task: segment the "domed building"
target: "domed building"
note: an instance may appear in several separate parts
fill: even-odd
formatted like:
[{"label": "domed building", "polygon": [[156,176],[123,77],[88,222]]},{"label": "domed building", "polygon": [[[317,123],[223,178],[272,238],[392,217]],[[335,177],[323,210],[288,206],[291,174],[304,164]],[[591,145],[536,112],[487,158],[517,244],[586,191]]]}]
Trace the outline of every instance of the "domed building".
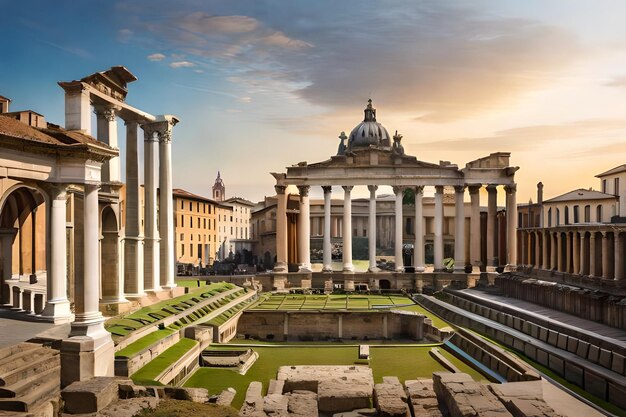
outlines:
[{"label": "domed building", "polygon": [[391,145],[390,137],[385,127],[376,120],[376,110],[372,105],[372,100],[369,98],[367,106],[364,111],[364,120],[356,126],[351,132],[348,138],[349,139],[347,149],[350,152],[356,149],[367,148],[371,146],[382,147],[390,147]]}]

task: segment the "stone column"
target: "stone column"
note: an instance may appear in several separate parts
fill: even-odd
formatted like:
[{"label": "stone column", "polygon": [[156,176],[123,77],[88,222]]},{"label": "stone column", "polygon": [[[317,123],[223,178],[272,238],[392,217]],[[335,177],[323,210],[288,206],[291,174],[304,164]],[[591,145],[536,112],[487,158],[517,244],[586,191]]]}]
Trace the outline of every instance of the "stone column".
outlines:
[{"label": "stone column", "polygon": [[541,231],[543,232],[540,232],[542,236],[542,267],[545,271],[546,270],[550,269],[550,260],[548,254],[548,248],[549,232],[545,230]]},{"label": "stone column", "polygon": [[560,272],[564,272],[563,259],[562,253],[563,253],[562,249],[563,241],[561,234],[561,232],[557,232],[557,270]]},{"label": "stone column", "polygon": [[454,272],[464,272],[466,260],[465,257],[465,223],[464,200],[465,185],[461,186],[455,186],[455,248],[454,257],[455,261],[454,268]]},{"label": "stone column", "polygon": [[80,130],[84,133],[91,134],[91,111],[90,93],[82,84],[75,87],[63,87],[65,90],[65,128],[68,130]]},{"label": "stone column", "polygon": [[277,261],[273,270],[276,273],[288,273],[288,252],[287,229],[287,218],[286,207],[287,203],[286,186],[282,185],[276,185],[275,188],[277,195],[276,231],[276,251]]},{"label": "stone column", "polygon": [[590,234],[589,253],[589,276],[594,277],[592,276],[597,276],[596,259],[596,241],[595,232],[592,231]]},{"label": "stone column", "polygon": [[[117,123],[116,118],[117,108],[110,105],[100,105],[94,107],[97,125],[97,139],[107,144],[114,149],[118,149]],[[103,163],[101,177],[102,182],[107,183],[112,182],[117,183],[121,182],[120,160],[120,156],[116,156]]]},{"label": "stone column", "polygon": [[310,218],[309,189],[309,185],[298,186],[299,194],[299,208],[298,233],[298,243],[300,267],[300,272],[311,272],[310,251]]},{"label": "stone column", "polygon": [[[67,385],[68,379],[78,379],[66,376],[65,368],[69,368],[67,373],[80,373],[80,379],[87,379],[93,376],[113,376],[113,368],[114,348],[110,333],[104,329],[104,318],[99,310],[99,273],[100,269],[99,248],[99,223],[98,186],[90,184],[85,184],[84,219],[84,275],[76,278],[83,284],[76,287],[76,309],[75,320],[71,324],[70,339],[63,341],[61,359],[64,370],[62,377],[62,385]],[[83,373],[85,367],[89,370]]]},{"label": "stone column", "polygon": [[612,279],[609,273],[610,266],[609,249],[609,238],[607,232],[601,232],[602,236],[602,277],[606,279]]},{"label": "stone column", "polygon": [[404,189],[402,187],[394,186],[393,189],[395,196],[395,235],[394,244],[395,266],[395,272],[404,272],[403,249],[403,206],[402,202]]},{"label": "stone column", "polygon": [[354,268],[352,262],[352,218],[351,195],[352,186],[343,186],[344,192],[343,215],[343,272],[353,272]]},{"label": "stone column", "polygon": [[16,228],[6,228],[4,229],[0,229],[0,238],[2,246],[3,268],[3,272],[0,291],[2,294],[2,300],[0,300],[4,304],[13,304],[13,299],[11,290],[7,287],[4,286],[5,281],[13,281],[12,266],[12,259],[13,253],[12,249],[14,241],[18,231]]},{"label": "stone column", "polygon": [[578,232],[574,231],[573,233],[572,231],[573,253],[572,255],[573,259],[573,271],[570,271],[574,274],[579,274],[580,272],[580,252],[581,248],[580,246],[580,242],[578,238]]},{"label": "stone column", "polygon": [[542,240],[541,241],[542,236],[541,232],[537,231],[533,233],[535,233],[535,262],[534,264],[537,269],[541,268],[541,258],[542,252],[541,248]]},{"label": "stone column", "polygon": [[172,127],[177,123],[177,119],[169,118],[164,122],[160,122],[159,143],[159,215],[160,237],[160,285],[167,290],[176,287],[175,276],[175,247],[174,224],[173,192],[172,179],[171,142],[172,144]]},{"label": "stone column", "polygon": [[435,203],[434,234],[434,268],[435,272],[439,272],[443,270],[443,220],[444,216],[443,203],[443,186],[437,185],[439,186],[435,186]]},{"label": "stone column", "polygon": [[471,207],[470,228],[470,262],[472,266],[472,271],[477,274],[480,270],[481,260],[481,244],[480,221],[480,192],[481,185],[470,185],[468,188],[470,196]]},{"label": "stone column", "polygon": [[558,243],[557,232],[550,232],[552,241],[551,248],[551,269],[554,270],[558,270]]},{"label": "stone column", "polygon": [[425,268],[425,263],[423,217],[423,186],[417,186],[415,192],[415,233],[414,264],[416,272],[424,272]]},{"label": "stone column", "polygon": [[368,190],[370,191],[369,208],[368,237],[369,265],[368,272],[379,272],[379,268],[377,267],[376,256],[376,235],[377,237],[376,228],[376,191],[378,187],[375,185],[368,185]]},{"label": "stone column", "polygon": [[331,237],[331,198],[332,186],[323,186],[324,198],[324,222],[323,245],[323,272],[332,272],[332,260]]},{"label": "stone column", "polygon": [[579,274],[582,275],[586,275],[589,273],[588,270],[588,262],[589,258],[587,254],[586,256],[585,249],[585,232],[581,232],[580,235],[580,254],[579,252],[580,260],[580,270]]},{"label": "stone column", "polygon": [[47,298],[45,308],[41,313],[41,317],[56,324],[70,322],[73,317],[70,309],[70,305],[67,295],[67,256],[66,233],[66,203],[67,195],[65,185],[60,185],[49,186],[51,201],[49,213],[49,232],[47,242],[47,250],[49,254],[47,258]]},{"label": "stone column", "polygon": [[153,123],[141,126],[144,130],[144,239],[144,289],[150,291],[160,291],[160,237],[157,222],[157,186],[159,181],[158,176],[158,134]]},{"label": "stone column", "polygon": [[614,233],[614,237],[615,241],[614,246],[614,257],[615,267],[614,280],[620,280],[624,279],[624,242],[620,235],[619,231],[615,230]]},{"label": "stone column", "polygon": [[507,264],[510,270],[515,270],[517,262],[517,248],[516,229],[517,217],[516,194],[516,186],[514,183],[513,185],[505,186],[506,196],[506,216],[507,238]]},{"label": "stone column", "polygon": [[124,290],[126,297],[137,298],[145,295],[144,288],[144,238],[141,226],[141,216],[138,147],[137,137],[138,121],[126,121],[126,191],[125,214],[124,261]]},{"label": "stone column", "polygon": [[571,267],[572,259],[572,241],[571,234],[568,230],[566,233],[566,255],[564,272],[569,273],[571,272],[570,267]]},{"label": "stone column", "polygon": [[492,184],[486,186],[488,194],[488,198],[487,235],[486,239],[487,247],[487,272],[495,272],[495,268],[498,266],[497,251],[496,220],[497,222],[497,186]]}]

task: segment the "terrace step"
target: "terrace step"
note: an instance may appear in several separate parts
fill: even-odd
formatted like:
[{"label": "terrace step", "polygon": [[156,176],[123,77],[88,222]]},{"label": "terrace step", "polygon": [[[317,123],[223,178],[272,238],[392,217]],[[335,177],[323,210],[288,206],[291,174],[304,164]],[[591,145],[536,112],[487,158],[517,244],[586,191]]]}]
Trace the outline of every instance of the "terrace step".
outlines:
[{"label": "terrace step", "polygon": [[8,357],[9,359],[18,352],[34,349],[41,347],[40,345],[33,343],[23,342],[25,343],[21,343],[2,348],[0,348],[0,363],[3,363]]},{"label": "terrace step", "polygon": [[34,383],[35,387],[29,392],[23,396],[12,398],[4,398],[0,399],[0,410],[22,412],[31,411],[50,399],[60,392],[60,365],[56,370],[57,378],[51,378],[47,379],[37,378],[38,383]]},{"label": "terrace step", "polygon": [[35,376],[52,368],[60,366],[60,355],[58,351],[47,348],[36,349],[39,353],[31,362],[20,366],[3,373],[0,373],[0,386],[8,386],[30,377]]},{"label": "terrace step", "polygon": [[7,374],[16,369],[25,365],[32,363],[42,353],[41,346],[35,345],[34,344],[35,348],[28,346],[24,349],[13,349],[14,353],[6,357],[0,361],[0,379],[3,374]]},{"label": "terrace step", "polygon": [[0,398],[14,398],[26,395],[37,389],[41,382],[56,379],[60,385],[60,365],[49,369],[43,372],[17,382],[17,383],[4,387],[0,387]]}]

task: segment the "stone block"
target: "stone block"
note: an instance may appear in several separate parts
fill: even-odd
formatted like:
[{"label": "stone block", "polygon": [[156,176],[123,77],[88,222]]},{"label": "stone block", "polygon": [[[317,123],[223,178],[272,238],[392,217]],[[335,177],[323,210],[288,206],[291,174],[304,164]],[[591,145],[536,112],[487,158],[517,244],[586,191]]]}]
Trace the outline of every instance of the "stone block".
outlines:
[{"label": "stone block", "polygon": [[236,395],[236,390],[233,388],[229,387],[221,392],[217,397],[216,402],[217,405],[226,406],[231,406],[233,400]]},{"label": "stone block", "polygon": [[190,401],[200,403],[204,403],[208,402],[209,397],[207,389],[203,388],[187,388],[179,387],[167,386],[163,388],[164,394],[167,397],[173,399]]},{"label": "stone block", "polygon": [[568,339],[567,350],[572,353],[576,354],[579,340],[576,338],[572,337],[568,337]]},{"label": "stone block", "polygon": [[587,342],[580,340],[579,339],[576,354],[578,356],[585,359],[587,358],[587,356],[590,344]]},{"label": "stone block", "polygon": [[623,375],[625,374],[625,359],[623,355],[617,353],[613,353],[611,368],[613,371]]},{"label": "stone block", "polygon": [[558,338],[559,333],[551,330],[548,330],[548,338],[547,342],[552,346],[557,346]]},{"label": "stone block", "polygon": [[541,341],[548,342],[548,336],[549,330],[546,328],[539,326],[538,327],[538,337]]},{"label": "stone block", "polygon": [[145,397],[155,397],[156,395],[154,388],[142,386],[134,385],[131,380],[126,383],[120,382],[118,394],[120,399],[140,398]]},{"label": "stone block", "polygon": [[626,409],[626,387],[616,384],[609,382],[608,387],[608,401],[613,404],[623,409]]},{"label": "stone block", "polygon": [[548,356],[548,352],[538,348],[537,351],[536,360],[542,365],[547,366],[549,365]]},{"label": "stone block", "polygon": [[554,372],[560,376],[564,376],[564,363],[563,359],[560,358],[555,355],[551,354],[549,354],[549,362],[548,367]]},{"label": "stone block", "polygon": [[262,383],[258,381],[254,381],[249,384],[243,404],[238,414],[242,417],[263,417],[265,414],[263,410]]},{"label": "stone block", "polygon": [[319,382],[317,394],[318,394],[318,403],[319,411],[324,412],[337,412],[346,411],[359,408],[368,408],[370,403],[370,398],[372,394],[372,386],[368,384],[357,381],[329,380]]},{"label": "stone block", "polygon": [[560,333],[559,332],[557,343],[557,347],[560,349],[567,350],[568,340],[568,336],[564,334]]},{"label": "stone block", "polygon": [[566,361],[564,365],[564,378],[568,381],[578,386],[583,387],[584,377],[584,370],[580,367],[571,362]]},{"label": "stone block", "polygon": [[600,349],[599,347],[594,345],[590,345],[589,348],[588,352],[587,357],[588,360],[594,363],[598,363],[599,359]]},{"label": "stone block", "polygon": [[319,414],[318,409],[318,396],[313,392],[298,390],[296,390],[288,394],[289,400],[288,405],[289,417],[318,417]]},{"label": "stone block", "polygon": [[607,382],[605,378],[592,372],[585,370],[584,381],[585,386],[584,387],[585,390],[601,399],[606,400],[607,398]]},{"label": "stone block", "polygon": [[285,380],[277,380],[273,379],[269,381],[268,389],[267,393],[270,394],[282,394],[283,392],[284,384]]},{"label": "stone block", "polygon": [[289,397],[281,394],[269,394],[264,397],[263,402],[263,412],[269,415],[286,415],[288,412]]},{"label": "stone block", "polygon": [[611,360],[612,352],[609,350],[600,348],[599,360],[599,364],[603,367],[609,369],[611,369]]},{"label": "stone block", "polygon": [[532,323],[528,323],[529,327],[529,333],[531,337],[538,339],[539,337],[539,328],[536,324]]},{"label": "stone block", "polygon": [[524,343],[524,341],[517,338],[514,338],[513,341],[513,348],[517,350],[517,351],[524,352],[525,341]]},{"label": "stone block", "polygon": [[504,406],[486,386],[476,382],[468,375],[460,373],[454,374],[442,372],[433,373],[434,390],[440,403],[443,402],[449,411],[451,417],[467,417],[474,416],[507,417],[511,416]]},{"label": "stone block", "polygon": [[397,377],[383,377],[383,382],[375,385],[373,400],[380,417],[409,417],[410,413],[409,408],[406,402],[407,397],[402,385],[399,381]]},{"label": "stone block", "polygon": [[536,360],[537,352],[537,348],[531,343],[525,343],[524,348],[524,354],[530,358],[534,360]]},{"label": "stone block", "polygon": [[513,327],[518,330],[521,331],[523,331],[523,326],[524,320],[518,317],[513,317]]},{"label": "stone block", "polygon": [[[117,400],[120,380],[114,377],[95,377],[88,380],[74,382],[61,391],[61,396],[65,404],[65,413],[74,414],[95,413],[109,405],[112,401]],[[129,381],[123,380],[127,383]]]}]

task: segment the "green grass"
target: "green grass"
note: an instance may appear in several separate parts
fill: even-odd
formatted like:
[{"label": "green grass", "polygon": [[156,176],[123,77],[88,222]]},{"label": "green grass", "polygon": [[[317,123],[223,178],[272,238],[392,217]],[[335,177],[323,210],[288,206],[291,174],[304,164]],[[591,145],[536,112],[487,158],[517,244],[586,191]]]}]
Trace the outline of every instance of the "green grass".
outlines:
[{"label": "green grass", "polygon": [[169,366],[176,361],[192,348],[198,344],[198,342],[191,339],[183,338],[177,343],[169,348],[139,370],[134,374],[130,376],[136,383],[149,385],[155,382],[155,378]]},{"label": "green grass", "polygon": [[410,306],[398,307],[397,310],[404,310],[413,311],[422,314],[431,319],[434,326],[440,329],[444,327],[455,327],[455,326],[443,320],[437,316],[433,313],[421,306],[417,304]]},{"label": "green grass", "polygon": [[135,417],[238,417],[238,411],[231,407],[220,406],[215,404],[202,404],[184,400],[162,399],[158,404],[155,409],[149,408],[143,408]]},{"label": "green grass", "polygon": [[115,356],[118,357],[131,357],[148,347],[160,340],[174,333],[174,330],[170,329],[162,329],[151,333],[130,344],[123,349],[117,352]]},{"label": "green grass", "polygon": [[268,296],[264,297],[250,308],[253,309],[266,311],[277,310],[283,311],[308,310],[321,310],[325,309],[330,310],[367,310],[383,308],[395,308],[399,305],[413,304],[413,301],[408,297],[400,295],[345,295],[341,294],[327,295],[272,294]]},{"label": "green grass", "polygon": [[[245,376],[231,370],[214,368],[200,368],[187,382],[184,386],[208,388],[210,394],[216,394],[228,387],[233,387],[238,391],[233,403],[234,407],[239,408],[243,402],[248,384],[253,381],[261,381],[266,392],[269,380],[276,377],[276,372],[280,366],[297,365],[353,365],[358,359],[358,347],[354,346],[345,347],[333,345],[320,345],[300,347],[256,347],[252,348],[259,354],[259,358]],[[371,356],[370,366],[374,375],[375,382],[381,382],[383,376],[397,375],[401,381],[420,377],[430,377],[434,371],[444,371],[445,369],[429,355],[430,346],[384,347],[371,346],[370,350]],[[459,360],[443,352],[445,356],[461,370],[468,373],[477,380],[484,380],[484,377]],[[240,350],[241,346],[236,346],[229,347],[220,347],[219,350],[228,349]]]}]

